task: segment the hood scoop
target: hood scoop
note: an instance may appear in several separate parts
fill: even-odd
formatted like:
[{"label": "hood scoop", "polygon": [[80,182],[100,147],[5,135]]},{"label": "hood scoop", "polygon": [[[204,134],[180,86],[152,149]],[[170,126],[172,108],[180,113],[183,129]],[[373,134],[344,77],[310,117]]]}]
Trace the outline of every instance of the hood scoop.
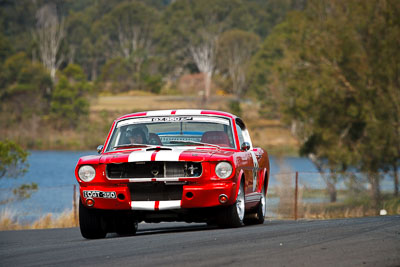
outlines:
[{"label": "hood scoop", "polygon": [[156,151],[161,150],[169,150],[169,151],[173,150],[172,148],[164,147],[150,147],[152,148],[147,148],[146,151],[153,151],[158,150]]}]

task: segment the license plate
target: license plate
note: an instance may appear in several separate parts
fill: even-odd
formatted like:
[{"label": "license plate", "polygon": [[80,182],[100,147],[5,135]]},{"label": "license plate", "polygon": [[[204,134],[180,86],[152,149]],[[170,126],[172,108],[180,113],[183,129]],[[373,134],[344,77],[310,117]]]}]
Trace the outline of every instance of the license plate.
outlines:
[{"label": "license plate", "polygon": [[86,198],[103,198],[112,199],[116,199],[116,192],[110,191],[112,192],[106,192],[94,190],[92,191],[83,191],[83,197]]}]

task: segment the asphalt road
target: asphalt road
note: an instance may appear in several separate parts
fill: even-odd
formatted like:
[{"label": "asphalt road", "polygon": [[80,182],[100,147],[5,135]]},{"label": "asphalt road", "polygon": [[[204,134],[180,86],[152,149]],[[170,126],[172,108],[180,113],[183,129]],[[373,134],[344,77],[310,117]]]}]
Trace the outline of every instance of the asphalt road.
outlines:
[{"label": "asphalt road", "polygon": [[7,231],[0,232],[0,266],[163,266],[219,266],[223,265],[236,266],[400,266],[400,216],[387,216],[352,219],[309,221],[266,221],[264,225],[248,226],[236,229],[226,229],[208,228],[203,224],[165,223],[157,224],[139,224],[139,230],[136,236],[122,237],[111,234],[100,240],[85,240],[81,236],[78,228],[37,230]]}]

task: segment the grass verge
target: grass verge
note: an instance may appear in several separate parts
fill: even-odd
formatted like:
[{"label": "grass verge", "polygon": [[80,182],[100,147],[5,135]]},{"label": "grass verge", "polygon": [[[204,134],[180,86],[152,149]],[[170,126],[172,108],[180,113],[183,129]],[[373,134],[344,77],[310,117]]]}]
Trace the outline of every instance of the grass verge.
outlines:
[{"label": "grass verge", "polygon": [[[298,218],[303,219],[326,219],[347,218],[351,218],[371,216],[378,216],[382,210],[388,215],[400,215],[400,197],[395,197],[392,195],[386,194],[382,196],[382,200],[378,208],[376,210],[372,205],[371,199],[366,195],[361,195],[356,198],[346,198],[343,202],[327,203],[303,203],[300,201],[298,205]],[[294,203],[290,201],[285,203],[279,203],[279,206],[272,208],[273,212],[277,215],[278,218],[286,219],[290,219],[294,217]]]},{"label": "grass verge", "polygon": [[16,211],[5,209],[0,214],[0,231],[12,230],[35,229],[63,228],[76,227],[78,226],[78,215],[71,210],[66,210],[56,217],[52,214],[47,214],[41,217],[37,220],[32,223],[23,224],[19,222],[18,218],[18,214]]}]

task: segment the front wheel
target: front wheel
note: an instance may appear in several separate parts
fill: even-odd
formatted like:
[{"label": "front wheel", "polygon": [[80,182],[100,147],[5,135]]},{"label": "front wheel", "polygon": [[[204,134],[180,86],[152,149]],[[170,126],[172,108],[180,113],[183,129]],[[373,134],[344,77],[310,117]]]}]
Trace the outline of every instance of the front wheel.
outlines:
[{"label": "front wheel", "polygon": [[258,207],[256,215],[257,215],[256,223],[259,224],[263,224],[265,219],[266,209],[266,196],[265,187],[263,187],[262,191],[262,195]]},{"label": "front wheel", "polygon": [[218,213],[217,222],[218,226],[223,227],[239,227],[243,225],[243,221],[245,214],[245,196],[243,183],[241,183],[236,201],[234,204],[221,210],[219,214]]},{"label": "front wheel", "polygon": [[95,239],[104,238],[107,233],[105,229],[105,223],[102,215],[99,210],[92,209],[86,208],[80,200],[79,203],[79,218],[80,230],[83,237],[89,239]]},{"label": "front wheel", "polygon": [[262,194],[261,197],[260,201],[257,206],[257,209],[255,213],[251,214],[246,218],[245,217],[244,223],[247,225],[259,224],[263,224],[265,220],[266,208],[266,198],[265,187],[263,187],[261,194]]}]

